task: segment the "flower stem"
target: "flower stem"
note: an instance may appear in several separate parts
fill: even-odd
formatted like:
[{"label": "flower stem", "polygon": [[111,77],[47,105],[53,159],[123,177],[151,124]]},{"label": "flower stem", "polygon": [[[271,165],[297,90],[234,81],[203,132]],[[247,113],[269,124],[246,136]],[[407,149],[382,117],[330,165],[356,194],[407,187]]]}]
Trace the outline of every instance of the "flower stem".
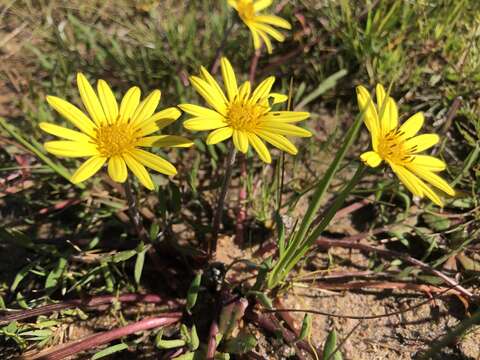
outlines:
[{"label": "flower stem", "polygon": [[131,181],[129,177],[128,177],[124,185],[125,192],[128,205],[128,212],[130,219],[139,238],[144,241],[148,240],[148,234],[142,222],[142,220],[137,204],[137,200],[131,186]]},{"label": "flower stem", "polygon": [[219,196],[217,208],[214,217],[212,229],[212,235],[208,243],[207,251],[209,260],[215,257],[218,235],[219,230],[223,212],[225,199],[227,194],[230,183],[236,156],[236,150],[232,143],[230,145],[229,152],[228,152],[226,168],[225,174],[223,180],[221,191]]},{"label": "flower stem", "polygon": [[232,31],[236,21],[232,21],[230,25],[228,25],[228,20],[225,25],[225,29],[223,37],[219,46],[216,51],[213,64],[212,64],[210,73],[215,74],[218,70],[218,69],[220,62],[221,57],[229,36]]},{"label": "flower stem", "polygon": [[259,59],[261,55],[261,52],[262,48],[255,50],[254,56],[252,58],[249,71],[249,80],[252,86],[254,86],[255,79],[256,73],[257,68]]}]

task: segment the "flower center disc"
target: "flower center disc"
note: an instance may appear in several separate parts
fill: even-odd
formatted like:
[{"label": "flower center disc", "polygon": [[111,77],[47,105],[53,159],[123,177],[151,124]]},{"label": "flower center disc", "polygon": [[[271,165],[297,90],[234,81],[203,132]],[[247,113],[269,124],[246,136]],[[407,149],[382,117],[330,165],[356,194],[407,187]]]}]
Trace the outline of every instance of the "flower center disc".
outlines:
[{"label": "flower center disc", "polygon": [[402,136],[398,129],[392,131],[380,139],[378,146],[378,152],[381,157],[385,160],[395,164],[405,164],[410,162],[412,158],[411,154],[410,149],[405,146],[405,140]]},{"label": "flower center disc", "polygon": [[253,1],[249,0],[242,0],[237,3],[238,12],[241,18],[245,20],[250,20],[254,17],[255,13],[254,8]]},{"label": "flower center disc", "polygon": [[251,104],[240,102],[230,105],[227,118],[231,127],[237,130],[251,131],[255,130],[260,121],[259,121],[264,112],[265,109],[261,106],[257,104]]},{"label": "flower center disc", "polygon": [[104,156],[109,157],[122,154],[123,153],[134,148],[136,143],[137,139],[132,130],[127,124],[109,124],[101,127],[97,129],[96,144],[99,152]]}]

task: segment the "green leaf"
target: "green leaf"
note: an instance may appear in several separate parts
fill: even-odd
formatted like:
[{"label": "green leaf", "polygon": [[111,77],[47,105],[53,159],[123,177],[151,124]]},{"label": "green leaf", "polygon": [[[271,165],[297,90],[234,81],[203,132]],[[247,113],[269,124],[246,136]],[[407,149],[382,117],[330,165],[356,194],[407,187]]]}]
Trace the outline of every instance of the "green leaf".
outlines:
[{"label": "green leaf", "polygon": [[337,338],[336,331],[333,329],[329,334],[325,343],[323,353],[322,359],[325,360],[342,360],[342,356],[340,352],[335,350],[337,346]]},{"label": "green leaf", "polygon": [[140,284],[141,277],[144,265],[145,257],[145,256],[147,249],[144,245],[145,244],[141,243],[138,248],[137,251],[139,251],[136,258],[134,272],[134,278],[137,285]]},{"label": "green leaf", "polygon": [[200,342],[195,325],[193,325],[191,331],[190,340],[191,338],[190,344],[189,342],[189,347],[191,351],[197,350],[200,344]]},{"label": "green leaf", "polygon": [[323,178],[315,187],[315,191],[310,202],[307,210],[301,222],[300,227],[289,242],[285,253],[279,258],[271,272],[269,273],[267,285],[270,290],[285,280],[288,274],[314,243],[320,234],[328,225],[341,205],[357,183],[361,178],[365,169],[364,165],[359,166],[355,174],[336,198],[334,202],[328,210],[319,225],[307,236],[313,222],[316,217],[322,203],[323,198],[348,151],[357,137],[361,126],[363,122],[363,113],[358,116],[346,134],[344,142],[326,171]]},{"label": "green leaf", "polygon": [[450,228],[451,226],[451,222],[449,218],[444,217],[426,213],[422,215],[423,220],[427,223],[430,228],[436,232],[444,231]]},{"label": "green leaf", "polygon": [[269,310],[273,310],[273,304],[271,299],[264,293],[260,291],[249,291],[246,296],[251,295],[255,296],[260,303],[267,309]]},{"label": "green leaf", "polygon": [[23,268],[17,273],[11,286],[10,285],[10,290],[11,292],[15,292],[16,289],[21,282],[28,274],[32,268],[33,268],[34,264],[29,264]]},{"label": "green leaf", "polygon": [[124,350],[128,349],[128,345],[124,343],[120,343],[109,347],[98,352],[93,355],[91,359],[94,360],[99,359]]},{"label": "green leaf", "polygon": [[313,319],[311,315],[312,314],[306,313],[302,322],[302,325],[299,337],[299,340],[303,340],[311,337],[311,335],[313,320]]},{"label": "green leaf", "polygon": [[135,250],[126,250],[117,253],[110,257],[109,260],[115,263],[120,263],[125,261],[131,258],[137,254],[137,251]]},{"label": "green leaf", "polygon": [[347,70],[342,69],[327,78],[312,92],[303,98],[303,100],[294,108],[296,109],[304,107],[311,102],[323,94],[327,91],[335,86],[338,80],[348,74]]},{"label": "green leaf", "polygon": [[277,229],[278,237],[278,245],[280,257],[282,256],[285,250],[285,227],[281,216],[277,211],[275,214],[275,220]]},{"label": "green leaf", "polygon": [[198,272],[190,285],[187,295],[187,301],[186,308],[187,312],[190,312],[193,307],[195,306],[200,288],[201,281],[202,277],[202,273]]},{"label": "green leaf", "polygon": [[[28,140],[21,136],[15,127],[7,122],[4,118],[0,117],[0,126],[4,128],[8,133],[20,143],[33,153],[44,162],[54,171],[69,181],[71,176],[69,172],[66,168],[59,164],[54,162],[47,156],[44,153],[41,149],[41,145],[40,145],[33,139]],[[81,183],[74,185],[81,189],[85,189],[85,184]]]},{"label": "green leaf", "polygon": [[56,287],[56,286],[62,275],[63,274],[67,264],[67,259],[62,257],[58,261],[56,266],[48,275],[45,282],[45,288],[50,289]]},{"label": "green leaf", "polygon": [[226,353],[233,354],[243,354],[248,352],[252,350],[257,344],[256,338],[252,335],[244,332],[240,332],[238,336],[230,339],[225,342],[224,348]]}]

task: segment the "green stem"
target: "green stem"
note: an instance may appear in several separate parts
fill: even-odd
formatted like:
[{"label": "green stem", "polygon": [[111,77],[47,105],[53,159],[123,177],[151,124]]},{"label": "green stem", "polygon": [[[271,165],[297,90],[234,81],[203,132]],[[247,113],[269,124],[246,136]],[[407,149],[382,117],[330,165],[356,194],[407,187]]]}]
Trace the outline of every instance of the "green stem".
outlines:
[{"label": "green stem", "polygon": [[331,164],[327,170],[323,178],[318,184],[316,189],[313,195],[306,213],[301,223],[298,231],[293,235],[293,239],[289,243],[283,257],[279,258],[269,277],[268,283],[268,287],[271,288],[278,284],[288,273],[285,273],[284,269],[293,267],[291,263],[298,249],[305,247],[304,242],[310,228],[321,205],[322,200],[341,164],[347,152],[357,137],[362,122],[363,114],[356,118],[356,119],[346,135],[345,141]]},{"label": "green stem", "polygon": [[362,178],[366,168],[362,163],[360,163],[353,177],[337,197],[320,222],[311,233],[305,241],[300,244],[297,248],[295,248],[285,256],[284,265],[277,274],[277,276],[272,279],[272,286],[274,286],[285,279],[288,274],[293,268],[302,258],[319,237],[320,235],[326,228],[334,217],[339,209],[341,208],[347,197]]},{"label": "green stem", "polygon": [[216,250],[219,230],[223,212],[224,208],[225,199],[227,194],[231,179],[233,171],[233,166],[235,162],[236,154],[236,149],[231,142],[227,159],[226,169],[222,185],[221,191],[219,196],[218,203],[214,217],[212,229],[212,235],[210,239],[207,244],[207,251],[209,259],[214,258]]},{"label": "green stem", "polygon": [[130,219],[133,225],[138,237],[143,241],[148,241],[148,233],[144,226],[137,204],[137,200],[131,186],[131,180],[128,176],[124,185],[125,193],[128,205],[128,211]]}]

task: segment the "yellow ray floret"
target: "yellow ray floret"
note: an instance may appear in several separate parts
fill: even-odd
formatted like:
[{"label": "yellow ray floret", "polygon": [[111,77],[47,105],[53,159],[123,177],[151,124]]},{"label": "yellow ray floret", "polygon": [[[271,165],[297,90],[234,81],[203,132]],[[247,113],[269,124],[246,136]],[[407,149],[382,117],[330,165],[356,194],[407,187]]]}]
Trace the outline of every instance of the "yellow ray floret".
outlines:
[{"label": "yellow ray floret", "polygon": [[239,86],[231,64],[226,58],[221,58],[221,64],[222,75],[226,94],[214,78],[202,67],[199,76],[191,76],[191,82],[194,87],[212,109],[192,104],[184,104],[178,105],[184,112],[194,116],[184,122],[184,127],[193,131],[205,131],[212,130],[207,138],[207,144],[211,145],[232,138],[235,147],[238,151],[246,153],[250,145],[258,154],[261,160],[267,163],[271,163],[271,156],[264,142],[265,141],[281,150],[293,155],[297,154],[297,148],[284,136],[310,137],[311,133],[307,130],[294,124],[309,117],[309,112],[279,111],[273,111],[270,105],[287,101],[287,96],[270,92],[276,78],[270,77],[262,81],[252,92],[250,83],[246,82]]},{"label": "yellow ray floret", "polygon": [[357,95],[358,103],[363,115],[364,122],[370,132],[372,143],[372,151],[365,152],[361,156],[362,161],[371,167],[378,167],[383,160],[389,165],[407,189],[417,196],[422,197],[426,196],[439,206],[443,206],[443,202],[438,195],[427,183],[451,196],[455,196],[455,191],[448,183],[435,173],[446,169],[446,164],[441,160],[431,156],[417,154],[432,147],[439,141],[439,136],[435,134],[427,134],[417,135],[418,131],[422,128],[424,121],[423,113],[417,113],[412,116],[400,126],[398,122],[398,109],[396,103],[385,91],[384,87],[378,83],[376,89],[376,105],[373,101],[367,89],[362,86],[357,86]]},{"label": "yellow ray floret", "polygon": [[153,189],[154,185],[146,167],[167,175],[175,175],[177,171],[171,163],[159,156],[141,149],[153,147],[190,147],[193,143],[188,139],[180,136],[162,135],[151,135],[178,119],[181,113],[177,108],[168,108],[159,112],[154,113],[160,100],[160,90],[155,90],[140,103],[141,92],[138,87],[132,87],[124,96],[119,106],[113,93],[108,84],[102,80],[98,81],[96,93],[83,74],[79,73],[76,78],[80,95],[88,116],[71,103],[54,96],[47,96],[47,102],[61,115],[75,126],[79,131],[44,122],[39,125],[42,130],[63,139],[45,142],[44,146],[47,151],[57,156],[66,157],[90,157],[76,171],[70,179],[74,183],[85,181],[107,164],[109,176],[115,181],[121,183],[126,181],[129,169],[147,189]]},{"label": "yellow ray floret", "polygon": [[254,48],[258,50],[261,46],[262,43],[265,43],[268,53],[272,53],[272,45],[270,37],[282,43],[285,39],[284,35],[274,28],[274,26],[283,29],[291,30],[291,26],[289,22],[277,16],[271,15],[260,15],[258,13],[268,7],[272,4],[272,0],[228,0],[228,4],[237,11],[238,14],[241,19],[250,30],[253,40]]}]

